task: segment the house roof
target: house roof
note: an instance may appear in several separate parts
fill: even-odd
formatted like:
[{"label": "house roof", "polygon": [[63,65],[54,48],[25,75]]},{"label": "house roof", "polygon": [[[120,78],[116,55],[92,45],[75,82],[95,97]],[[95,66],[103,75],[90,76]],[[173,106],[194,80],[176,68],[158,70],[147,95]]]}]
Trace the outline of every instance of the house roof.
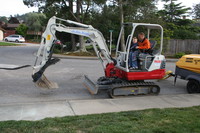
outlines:
[{"label": "house roof", "polygon": [[8,23],[13,24],[19,24],[20,23],[18,19],[15,17],[11,17],[9,21],[8,22]]}]

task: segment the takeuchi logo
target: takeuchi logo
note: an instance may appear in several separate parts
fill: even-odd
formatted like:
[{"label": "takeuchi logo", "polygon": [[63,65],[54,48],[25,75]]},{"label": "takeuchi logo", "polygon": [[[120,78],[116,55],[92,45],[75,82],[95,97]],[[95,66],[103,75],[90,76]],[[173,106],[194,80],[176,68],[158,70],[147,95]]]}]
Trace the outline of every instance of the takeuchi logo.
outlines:
[{"label": "takeuchi logo", "polygon": [[88,36],[90,35],[90,33],[82,31],[77,30],[73,30],[70,32],[81,35]]}]

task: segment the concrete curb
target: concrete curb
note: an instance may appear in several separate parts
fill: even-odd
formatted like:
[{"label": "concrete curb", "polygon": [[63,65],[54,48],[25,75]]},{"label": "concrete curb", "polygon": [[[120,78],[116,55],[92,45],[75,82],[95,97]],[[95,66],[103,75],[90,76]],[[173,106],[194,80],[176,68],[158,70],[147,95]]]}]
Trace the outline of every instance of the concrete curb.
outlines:
[{"label": "concrete curb", "polygon": [[199,106],[200,104],[200,95],[198,94],[179,94],[175,95],[167,95],[149,96],[131,97],[127,98],[105,99],[101,99],[79,100],[67,100],[50,102],[44,102],[13,104],[4,104],[0,105],[0,121],[15,120],[39,120],[50,117],[56,117],[71,116],[82,115],[95,114],[115,112],[128,111],[140,110],[156,108],[179,108],[186,107]]},{"label": "concrete curb", "polygon": [[88,60],[98,60],[98,57],[94,57],[80,56],[75,56],[63,55],[57,54],[53,54],[53,57],[55,57],[63,59],[75,59]]},{"label": "concrete curb", "polygon": [[167,58],[166,61],[169,62],[176,62],[180,59],[171,59]]},{"label": "concrete curb", "polygon": [[[88,60],[98,60],[98,57],[94,57],[80,56],[72,56],[66,55],[54,54],[53,57],[55,57],[63,59],[75,59]],[[171,59],[167,58],[166,61],[169,62],[176,62],[179,60],[177,59]]]}]

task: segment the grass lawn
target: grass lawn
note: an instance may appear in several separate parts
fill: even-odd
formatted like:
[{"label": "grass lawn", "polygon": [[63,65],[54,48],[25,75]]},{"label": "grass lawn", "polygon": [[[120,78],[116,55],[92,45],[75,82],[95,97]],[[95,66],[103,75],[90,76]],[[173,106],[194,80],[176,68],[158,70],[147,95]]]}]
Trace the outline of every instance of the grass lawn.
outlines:
[{"label": "grass lawn", "polygon": [[0,46],[18,46],[23,44],[18,44],[5,42],[0,42]]},{"label": "grass lawn", "polygon": [[52,133],[56,132],[61,133],[103,133],[200,133],[200,106],[195,106],[197,107],[170,109],[151,109],[140,111],[132,111],[116,113],[111,113],[90,115],[76,116],[71,116],[59,118],[48,118],[43,120],[37,121],[10,121],[0,122],[0,132],[5,133]]}]

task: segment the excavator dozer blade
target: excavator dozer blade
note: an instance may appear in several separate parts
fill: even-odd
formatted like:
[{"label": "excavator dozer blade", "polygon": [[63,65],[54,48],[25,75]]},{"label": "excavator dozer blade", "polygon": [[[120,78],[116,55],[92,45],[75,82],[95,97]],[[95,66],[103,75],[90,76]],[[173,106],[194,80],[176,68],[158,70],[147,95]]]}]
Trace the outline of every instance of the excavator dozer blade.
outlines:
[{"label": "excavator dozer blade", "polygon": [[89,76],[84,75],[84,79],[85,77],[84,82],[85,83],[83,83],[86,88],[88,89],[91,94],[93,94],[93,95],[98,93],[98,85],[96,84],[87,77]]},{"label": "excavator dozer blade", "polygon": [[55,89],[59,88],[58,84],[54,82],[49,81],[43,73],[42,75],[35,83],[36,86],[40,88],[49,89]]}]

